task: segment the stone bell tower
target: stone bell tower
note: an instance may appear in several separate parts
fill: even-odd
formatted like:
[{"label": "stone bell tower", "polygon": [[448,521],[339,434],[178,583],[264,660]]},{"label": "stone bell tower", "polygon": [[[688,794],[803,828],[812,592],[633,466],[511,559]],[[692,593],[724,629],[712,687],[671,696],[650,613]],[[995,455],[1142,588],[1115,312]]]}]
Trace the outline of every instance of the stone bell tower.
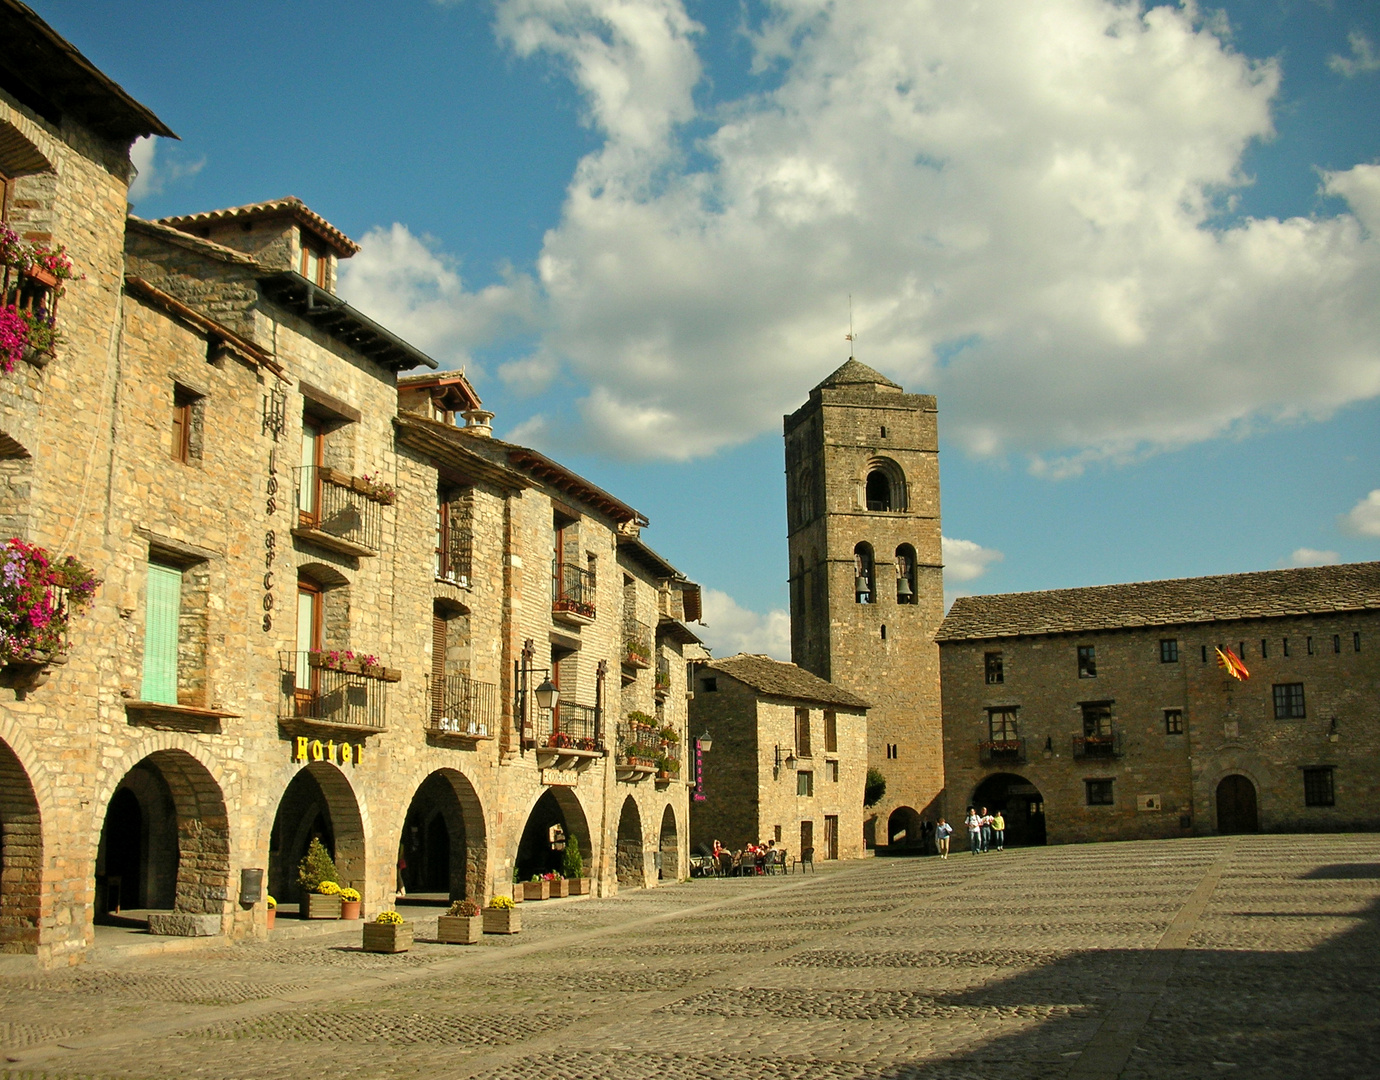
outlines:
[{"label": "stone bell tower", "polygon": [[868,844],[914,844],[922,815],[935,820],[943,779],[938,647],[933,638],[943,617],[943,607],[936,399],[911,393],[852,358],[811,391],[808,402],[784,420],[790,571],[792,658],[798,665],[872,702],[868,720],[869,765],[884,774],[888,788],[882,802],[866,812]]}]

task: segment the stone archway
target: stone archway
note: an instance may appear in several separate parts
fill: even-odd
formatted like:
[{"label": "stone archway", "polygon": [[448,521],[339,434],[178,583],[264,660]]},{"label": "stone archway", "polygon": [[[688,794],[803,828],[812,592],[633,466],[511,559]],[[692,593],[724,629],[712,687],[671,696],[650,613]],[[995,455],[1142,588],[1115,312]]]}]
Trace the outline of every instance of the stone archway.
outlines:
[{"label": "stone archway", "polygon": [[[96,868],[96,919],[101,922],[129,909],[223,917],[231,897],[229,874],[230,854],[229,821],[221,789],[207,768],[185,751],[165,748],[142,759],[120,780],[108,804],[97,851]],[[174,933],[198,933],[206,930],[174,929]]]},{"label": "stone archway", "polygon": [[659,880],[668,881],[676,881],[679,877],[680,858],[679,843],[679,832],[673,807],[669,804],[665,807],[662,817],[659,848],[660,856]]},{"label": "stone archway", "polygon": [[616,860],[616,875],[619,886],[643,887],[647,885],[642,822],[640,813],[633,797],[629,795],[625,800],[620,815],[617,837]]},{"label": "stone archway", "polygon": [[887,819],[888,849],[893,852],[903,849],[919,850],[921,843],[921,819],[919,813],[909,806],[900,806],[893,810]]},{"label": "stone archway", "polygon": [[443,894],[451,900],[468,898],[482,904],[486,896],[487,839],[483,811],[474,787],[464,775],[453,769],[442,769],[430,774],[416,790],[404,820],[400,845],[399,875],[408,894]]},{"label": "stone archway", "polygon": [[40,940],[43,851],[40,810],[32,783],[17,755],[5,742],[0,741],[0,952],[36,953]]},{"label": "stone archway", "polygon": [[1224,834],[1253,833],[1259,831],[1259,823],[1256,787],[1249,778],[1240,774],[1231,774],[1222,778],[1216,789],[1217,832]]},{"label": "stone archway", "polygon": [[[999,773],[987,777],[979,783],[973,794],[972,805],[980,810],[984,805],[993,814],[1000,810],[1005,821],[1005,847],[1041,846],[1047,843],[1043,795],[1035,786],[1019,774]],[[948,822],[955,830],[955,837],[966,843],[967,836],[961,820]]]},{"label": "stone archway", "polygon": [[537,800],[529,814],[519,845],[515,866],[516,880],[526,880],[533,875],[562,870],[566,843],[578,843],[587,876],[594,868],[591,836],[584,810],[572,789],[564,786],[550,786]]},{"label": "stone archway", "polygon": [[269,868],[269,891],[278,902],[281,914],[284,905],[299,904],[304,900],[297,880],[297,869],[313,838],[318,838],[332,855],[342,884],[364,891],[366,871],[365,833],[357,799],[347,778],[337,767],[325,762],[314,762],[301,768],[287,786],[279,802],[270,839]]}]

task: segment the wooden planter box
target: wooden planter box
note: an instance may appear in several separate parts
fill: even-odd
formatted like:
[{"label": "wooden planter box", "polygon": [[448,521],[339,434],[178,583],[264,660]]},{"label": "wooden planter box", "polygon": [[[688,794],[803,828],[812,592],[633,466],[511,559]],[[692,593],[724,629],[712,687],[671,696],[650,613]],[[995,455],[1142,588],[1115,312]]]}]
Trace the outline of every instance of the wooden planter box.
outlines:
[{"label": "wooden planter box", "polygon": [[497,908],[486,908],[482,913],[483,931],[488,934],[514,934],[520,932],[521,926],[521,918],[520,913],[517,909]]},{"label": "wooden planter box", "polygon": [[350,901],[342,900],[340,917],[344,920],[356,920],[360,918],[362,901]]},{"label": "wooden planter box", "polygon": [[440,942],[448,944],[474,944],[480,942],[484,929],[484,918],[482,913],[473,917],[441,915],[438,919],[438,938]]},{"label": "wooden planter box", "polygon": [[307,900],[306,918],[311,919],[340,919],[342,911],[342,902],[339,895],[325,895],[317,893],[308,893]]},{"label": "wooden planter box", "polygon": [[587,877],[579,877],[581,878],[568,879],[569,891],[569,895],[575,896],[586,895],[590,894],[591,879]]},{"label": "wooden planter box", "polygon": [[515,904],[521,904],[525,898],[524,895],[525,891],[522,883],[514,883],[511,892],[511,897]]},{"label": "wooden planter box", "polygon": [[549,888],[551,883],[544,879],[537,882],[522,882],[522,887],[525,900],[546,900],[550,894]]},{"label": "wooden planter box", "polygon": [[562,879],[549,882],[549,896],[552,898],[563,898],[569,896],[569,883],[568,879]]},{"label": "wooden planter box", "polygon": [[413,925],[405,922],[399,925],[367,922],[363,926],[363,951],[382,953],[399,953],[409,950],[413,942]]}]

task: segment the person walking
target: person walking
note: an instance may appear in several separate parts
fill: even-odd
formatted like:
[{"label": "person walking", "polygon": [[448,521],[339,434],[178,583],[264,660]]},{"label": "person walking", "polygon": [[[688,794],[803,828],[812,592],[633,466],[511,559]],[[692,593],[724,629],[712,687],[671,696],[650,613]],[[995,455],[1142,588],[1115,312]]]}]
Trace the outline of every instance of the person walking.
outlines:
[{"label": "person walking", "polygon": [[935,837],[937,852],[942,859],[947,859],[949,852],[949,841],[954,829],[941,817],[935,829]]},{"label": "person walking", "polygon": [[993,816],[992,824],[993,840],[996,846],[996,850],[1000,851],[1004,851],[1004,843],[1005,821],[1002,811],[999,809]]},{"label": "person walking", "polygon": [[965,824],[968,830],[970,842],[971,854],[976,855],[980,853],[982,828],[981,819],[973,807],[969,807],[965,820]]},{"label": "person walking", "polygon": [[983,806],[980,818],[981,840],[981,852],[986,853],[990,850],[992,837],[992,823],[993,819],[987,808]]}]

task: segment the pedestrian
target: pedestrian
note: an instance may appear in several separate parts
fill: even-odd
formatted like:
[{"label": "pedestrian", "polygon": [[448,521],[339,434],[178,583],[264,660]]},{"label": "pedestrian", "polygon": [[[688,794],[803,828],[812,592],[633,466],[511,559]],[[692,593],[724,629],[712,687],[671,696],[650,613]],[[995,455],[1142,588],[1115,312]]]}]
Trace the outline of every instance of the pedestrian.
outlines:
[{"label": "pedestrian", "polygon": [[937,852],[942,859],[947,859],[949,852],[949,839],[953,832],[953,828],[941,817],[935,831]]},{"label": "pedestrian", "polygon": [[981,845],[981,819],[973,807],[969,807],[965,818],[965,822],[969,835],[971,852],[974,856],[980,853]]},{"label": "pedestrian", "polygon": [[1004,851],[1004,843],[1005,821],[1002,811],[998,809],[992,820],[993,839],[996,845],[997,851]]},{"label": "pedestrian", "polygon": [[982,811],[980,817],[981,841],[981,850],[984,854],[990,850],[992,835],[992,823],[993,819],[986,807],[982,807]]}]

